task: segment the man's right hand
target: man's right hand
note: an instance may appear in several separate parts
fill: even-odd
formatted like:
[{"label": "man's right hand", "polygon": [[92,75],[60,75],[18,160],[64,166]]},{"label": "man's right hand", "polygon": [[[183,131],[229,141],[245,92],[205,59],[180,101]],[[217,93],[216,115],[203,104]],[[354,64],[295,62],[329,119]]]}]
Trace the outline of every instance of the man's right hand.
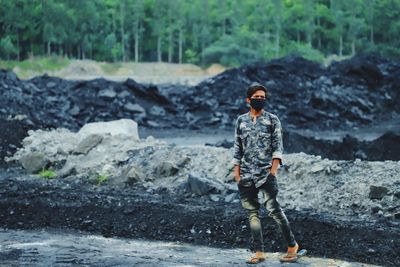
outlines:
[{"label": "man's right hand", "polygon": [[240,165],[235,165],[234,170],[234,175],[236,183],[239,183],[240,179]]}]

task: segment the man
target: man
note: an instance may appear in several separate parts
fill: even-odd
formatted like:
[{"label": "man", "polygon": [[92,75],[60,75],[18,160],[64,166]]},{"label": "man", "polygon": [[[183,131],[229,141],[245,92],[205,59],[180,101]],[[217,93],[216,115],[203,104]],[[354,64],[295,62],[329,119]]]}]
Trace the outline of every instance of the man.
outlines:
[{"label": "man", "polygon": [[[254,83],[248,87],[246,101],[250,106],[250,111],[238,117],[236,123],[234,149],[234,159],[233,157],[235,179],[238,185],[242,205],[248,214],[253,242],[253,247],[257,253],[246,262],[255,264],[265,260],[264,247],[262,229],[259,217],[259,212],[260,204],[264,205],[281,230],[287,242],[288,246],[287,254],[280,260],[283,262],[289,262],[297,260],[297,252],[299,247],[292,232],[288,221],[276,198],[278,191],[276,176],[278,167],[282,161],[283,146],[282,142],[281,125],[278,117],[264,110],[267,94],[267,89],[259,83]],[[261,192],[263,199],[263,203],[259,203],[258,193]]]}]

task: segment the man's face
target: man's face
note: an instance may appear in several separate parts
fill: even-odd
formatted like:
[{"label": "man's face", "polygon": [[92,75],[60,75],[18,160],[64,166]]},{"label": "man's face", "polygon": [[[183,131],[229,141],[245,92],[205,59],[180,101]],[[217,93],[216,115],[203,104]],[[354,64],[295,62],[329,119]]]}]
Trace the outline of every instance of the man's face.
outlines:
[{"label": "man's face", "polygon": [[250,99],[252,98],[265,99],[266,95],[264,91],[262,90],[257,90],[251,97],[251,98],[246,98],[246,101],[249,105],[250,103],[251,100]]}]

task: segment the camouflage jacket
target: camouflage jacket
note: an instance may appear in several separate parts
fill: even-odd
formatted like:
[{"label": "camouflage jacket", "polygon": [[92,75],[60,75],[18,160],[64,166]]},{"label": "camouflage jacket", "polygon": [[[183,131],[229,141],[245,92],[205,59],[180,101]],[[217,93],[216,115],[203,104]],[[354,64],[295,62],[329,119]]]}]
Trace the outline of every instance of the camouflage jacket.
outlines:
[{"label": "camouflage jacket", "polygon": [[282,160],[283,146],[281,125],[277,116],[268,112],[263,110],[261,115],[257,117],[255,125],[251,118],[250,112],[248,112],[239,116],[236,121],[234,147],[233,164],[240,165],[240,178],[243,183],[250,182],[252,179],[257,187],[261,186],[266,180],[272,165],[272,159],[276,158]]}]

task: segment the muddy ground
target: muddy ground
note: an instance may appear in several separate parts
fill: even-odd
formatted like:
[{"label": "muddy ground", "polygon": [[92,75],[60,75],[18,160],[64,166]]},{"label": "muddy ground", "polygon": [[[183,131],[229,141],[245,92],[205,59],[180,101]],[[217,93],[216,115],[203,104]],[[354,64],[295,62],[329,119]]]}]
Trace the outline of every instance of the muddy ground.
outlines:
[{"label": "muddy ground", "polygon": [[[72,229],[101,234],[105,237],[143,238],[152,240],[177,241],[222,248],[250,248],[250,235],[246,216],[239,203],[212,202],[208,197],[189,198],[182,196],[167,194],[162,192],[148,193],[140,187],[119,189],[102,186],[95,186],[82,180],[53,180],[33,179],[22,174],[19,168],[10,168],[3,172],[0,179],[0,227],[14,229],[39,229],[53,227],[60,229]],[[331,258],[388,266],[400,266],[400,248],[397,243],[400,239],[400,232],[398,228],[390,227],[384,218],[370,225],[361,221],[341,220],[326,214],[313,215],[304,211],[294,211],[288,210],[287,215],[292,224],[293,230],[301,247],[307,248],[311,256]],[[263,218],[266,249],[269,252],[285,252],[285,246],[272,220],[263,212]]]}]

